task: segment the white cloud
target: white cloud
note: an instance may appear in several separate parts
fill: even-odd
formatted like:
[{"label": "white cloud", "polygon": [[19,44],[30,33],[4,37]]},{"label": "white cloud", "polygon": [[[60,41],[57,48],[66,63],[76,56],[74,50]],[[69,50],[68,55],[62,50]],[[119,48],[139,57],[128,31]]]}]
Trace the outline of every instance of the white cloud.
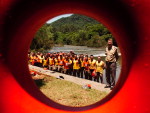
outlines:
[{"label": "white cloud", "polygon": [[46,23],[51,23],[63,17],[68,17],[72,15],[73,14],[62,14],[64,15],[60,15],[53,18],[47,21]]}]

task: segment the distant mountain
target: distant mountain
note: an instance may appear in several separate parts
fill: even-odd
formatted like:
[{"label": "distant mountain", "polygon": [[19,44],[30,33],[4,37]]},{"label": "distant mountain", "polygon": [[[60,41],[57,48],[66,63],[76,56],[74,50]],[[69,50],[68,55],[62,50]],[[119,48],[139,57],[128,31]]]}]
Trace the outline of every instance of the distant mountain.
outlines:
[{"label": "distant mountain", "polygon": [[84,26],[88,24],[99,24],[99,22],[89,17],[82,15],[76,14],[74,14],[68,17],[64,17],[50,24],[51,25],[53,25],[51,26],[56,28],[67,24],[68,25],[75,25],[76,27],[80,27],[79,28]]},{"label": "distant mountain", "polygon": [[77,14],[74,14],[68,17],[64,17],[50,24],[47,23],[39,29],[39,30],[36,34],[34,39],[31,45],[31,50],[36,50],[40,51],[42,50],[46,50],[50,49],[52,44],[63,45],[72,45],[79,46],[98,47],[104,47],[106,44],[108,39],[112,38],[113,39],[114,39],[112,35],[108,29],[105,26],[94,19],[86,16]]}]

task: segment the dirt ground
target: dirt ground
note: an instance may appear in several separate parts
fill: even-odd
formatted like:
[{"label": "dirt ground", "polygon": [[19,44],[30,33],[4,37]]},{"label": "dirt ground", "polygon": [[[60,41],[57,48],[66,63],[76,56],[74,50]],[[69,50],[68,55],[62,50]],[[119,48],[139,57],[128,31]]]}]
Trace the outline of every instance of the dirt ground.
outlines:
[{"label": "dirt ground", "polygon": [[105,91],[105,92],[109,93],[112,91],[108,88],[104,88],[105,86],[105,84],[102,84],[97,82],[84,79],[68,75],[62,73],[56,72],[49,70],[45,70],[42,68],[30,65],[29,64],[29,69],[32,70],[36,71],[38,74],[41,74],[56,77],[54,78],[59,78],[59,76],[63,76],[64,78],[64,80],[69,81],[75,83],[79,85],[83,85],[81,86],[88,84],[92,85],[91,86],[91,88],[101,91]]}]

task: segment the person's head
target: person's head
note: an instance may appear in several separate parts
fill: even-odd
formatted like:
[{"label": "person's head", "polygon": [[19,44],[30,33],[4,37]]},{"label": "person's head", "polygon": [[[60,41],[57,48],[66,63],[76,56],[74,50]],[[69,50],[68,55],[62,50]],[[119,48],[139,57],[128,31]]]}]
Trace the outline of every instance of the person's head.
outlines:
[{"label": "person's head", "polygon": [[42,52],[40,55],[42,58],[44,56]]},{"label": "person's head", "polygon": [[67,55],[69,59],[71,55],[69,54],[67,54]]},{"label": "person's head", "polygon": [[53,56],[53,54],[50,54],[50,58],[54,57]]},{"label": "person's head", "polygon": [[92,55],[90,55],[90,59],[93,60],[94,58],[94,56]]},{"label": "person's head", "polygon": [[72,54],[72,58],[75,58],[75,54]]},{"label": "person's head", "polygon": [[72,55],[68,52],[69,53],[65,53],[69,56]]},{"label": "person's head", "polygon": [[64,58],[62,57],[64,56],[60,55],[60,59]]},{"label": "person's head", "polygon": [[47,60],[47,57],[43,58],[46,60]]},{"label": "person's head", "polygon": [[70,51],[71,56],[73,54],[75,53],[72,51]]},{"label": "person's head", "polygon": [[108,47],[112,47],[113,43],[113,40],[111,39],[109,39],[107,43],[108,45]]},{"label": "person's head", "polygon": [[88,57],[86,55],[84,59],[86,61],[88,61]]},{"label": "person's head", "polygon": [[75,53],[74,57],[76,61],[77,59],[77,55]]},{"label": "person's head", "polygon": [[81,54],[79,54],[78,56],[80,59],[81,55]]},{"label": "person's head", "polygon": [[83,62],[84,58],[85,57],[80,57],[80,61],[81,59]]},{"label": "person's head", "polygon": [[88,57],[88,54],[85,54],[85,57]]},{"label": "person's head", "polygon": [[101,57],[99,55],[98,57],[98,61],[101,61]]},{"label": "person's head", "polygon": [[40,55],[40,52],[37,52],[37,55]]},{"label": "person's head", "polygon": [[67,54],[63,52],[62,51],[62,55],[65,56]]},{"label": "person's head", "polygon": [[54,53],[53,56],[54,57],[56,58],[56,53]]},{"label": "person's head", "polygon": [[66,54],[65,59],[68,60],[68,56]]},{"label": "person's head", "polygon": [[72,55],[70,55],[69,59],[72,60]]},{"label": "person's head", "polygon": [[55,58],[58,59],[58,56],[56,54]]},{"label": "person's head", "polygon": [[51,53],[48,53],[47,56],[50,57]]},{"label": "person's head", "polygon": [[85,55],[81,54],[81,58],[84,58],[84,56]]}]

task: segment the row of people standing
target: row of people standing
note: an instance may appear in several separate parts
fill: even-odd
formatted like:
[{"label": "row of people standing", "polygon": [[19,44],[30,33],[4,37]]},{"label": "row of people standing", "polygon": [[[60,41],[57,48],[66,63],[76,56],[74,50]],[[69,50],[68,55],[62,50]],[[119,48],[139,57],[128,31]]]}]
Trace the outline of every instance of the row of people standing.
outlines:
[{"label": "row of people standing", "polygon": [[31,53],[28,55],[29,61],[30,64],[33,65],[45,68],[62,73],[63,73],[77,77],[84,78],[90,80],[92,80],[103,83],[103,71],[105,67],[105,63],[102,60],[100,56],[95,60],[93,55],[90,55],[90,57],[87,55],[82,55],[84,54],[77,55],[72,52],[68,53],[56,52],[58,53],[48,53],[43,55],[43,53],[39,53],[39,52],[37,53]]},{"label": "row of people standing", "polygon": [[70,53],[64,53],[60,52],[54,53],[48,53],[44,55],[39,53],[36,54],[30,53],[28,59],[29,57],[29,62],[30,64],[46,68],[56,71],[61,72],[75,76],[91,80],[92,80],[93,77],[95,81],[99,82],[99,77],[101,81],[102,84],[103,82],[103,71],[105,68],[106,72],[105,71],[106,80],[107,84],[106,84],[105,88],[109,88],[113,89],[116,83],[116,71],[117,65],[116,63],[119,57],[118,53],[118,49],[117,47],[113,45],[113,40],[111,39],[109,39],[105,50],[105,56],[106,54],[105,60],[105,64],[104,61],[102,61],[100,56],[95,60],[92,54],[89,58],[87,54],[85,55],[82,54],[78,56],[71,51]]}]

